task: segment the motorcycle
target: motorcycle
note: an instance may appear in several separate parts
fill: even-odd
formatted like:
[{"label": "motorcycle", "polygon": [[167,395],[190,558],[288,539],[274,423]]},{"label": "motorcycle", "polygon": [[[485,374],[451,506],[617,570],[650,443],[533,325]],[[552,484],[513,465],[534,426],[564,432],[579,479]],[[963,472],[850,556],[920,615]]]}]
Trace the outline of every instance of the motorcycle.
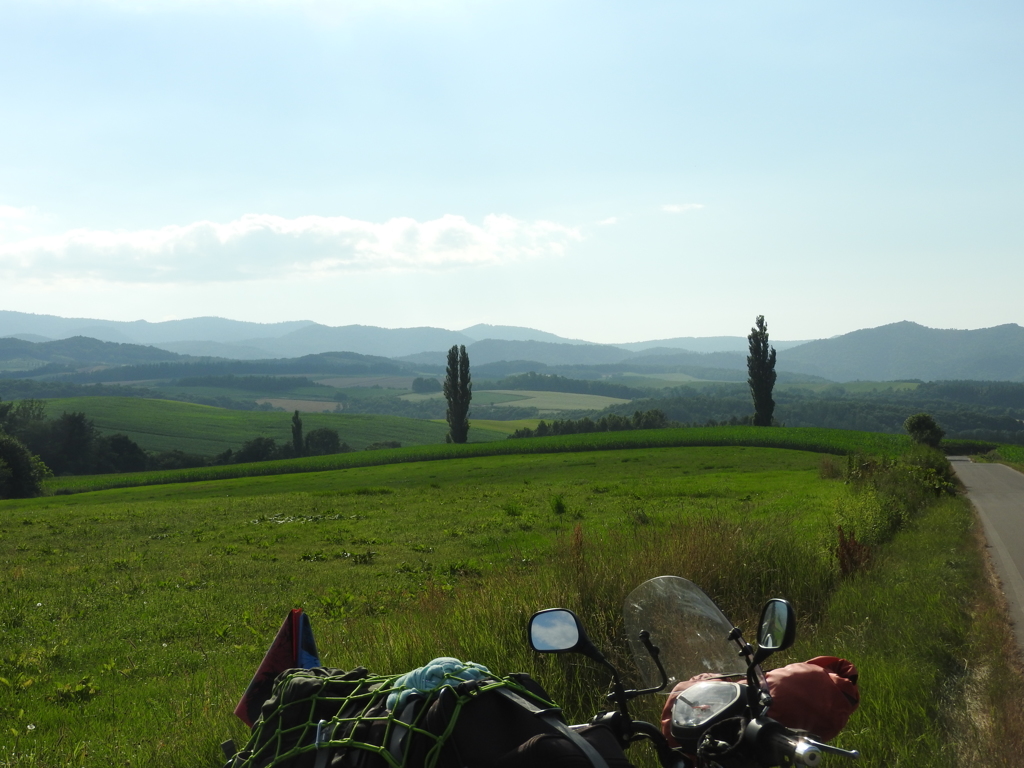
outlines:
[{"label": "motorcycle", "polygon": [[[625,626],[635,661],[646,688],[626,689],[619,673],[589,639],[579,618],[571,610],[556,608],[537,612],[529,621],[530,646],[539,653],[578,653],[608,668],[612,676],[611,691],[607,697],[614,709],[597,714],[588,724],[570,728],[602,725],[612,730],[623,750],[638,741],[649,741],[664,768],[751,768],[755,766],[819,766],[824,753],[857,759],[860,753],[829,746],[802,729],[789,727],[766,715],[773,705],[769,682],[760,665],[773,654],[791,647],[795,639],[796,619],[792,606],[784,599],[771,599],[764,605],[758,624],[755,650],[704,592],[687,579],[665,575],[645,582],[627,596],[624,607]],[[628,703],[635,698],[664,691],[670,684],[677,688],[661,727],[631,718]]]},{"label": "motorcycle", "polygon": [[[639,741],[650,742],[663,768],[746,768],[776,766],[817,766],[827,752],[857,759],[858,753],[835,748],[812,736],[812,731],[827,740],[839,732],[855,702],[837,724],[820,713],[842,711],[845,693],[824,668],[809,662],[780,668],[809,668],[807,673],[762,672],[761,662],[793,644],[797,622],[787,600],[770,599],[761,611],[755,650],[699,587],[680,577],[664,576],[640,584],[625,600],[624,623],[644,688],[627,689],[619,673],[591,641],[577,615],[561,608],[543,610],[531,616],[528,635],[532,649],[541,653],[579,653],[611,671],[610,710],[596,715],[586,724],[568,725],[542,686],[524,674],[497,676],[481,665],[443,657],[402,675],[375,675],[361,667],[349,670],[321,668],[309,621],[299,608],[292,610],[234,712],[252,729],[248,744],[239,752],[231,740],[222,745],[230,768],[326,768],[330,766],[407,766],[515,768],[578,765],[602,768],[630,766],[625,750]],[[674,687],[663,712],[661,727],[631,717],[629,701]],[[842,679],[856,692],[855,679]]]}]

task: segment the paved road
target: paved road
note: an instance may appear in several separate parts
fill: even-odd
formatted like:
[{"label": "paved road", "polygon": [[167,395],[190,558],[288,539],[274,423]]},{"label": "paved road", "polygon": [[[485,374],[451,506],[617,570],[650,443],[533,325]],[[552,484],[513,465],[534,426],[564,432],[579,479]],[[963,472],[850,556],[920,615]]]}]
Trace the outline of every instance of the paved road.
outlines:
[{"label": "paved road", "polygon": [[950,456],[952,466],[967,488],[967,495],[979,512],[997,571],[1003,586],[1019,647],[1024,651],[1024,560],[1024,475],[1004,465],[991,463],[973,463],[966,457]]}]

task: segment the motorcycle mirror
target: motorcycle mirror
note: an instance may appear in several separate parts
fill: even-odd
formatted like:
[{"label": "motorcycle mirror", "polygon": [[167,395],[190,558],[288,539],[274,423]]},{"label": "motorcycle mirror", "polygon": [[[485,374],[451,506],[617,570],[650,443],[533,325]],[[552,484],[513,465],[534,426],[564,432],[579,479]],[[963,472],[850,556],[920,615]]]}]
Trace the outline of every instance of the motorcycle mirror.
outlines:
[{"label": "motorcycle mirror", "polygon": [[534,651],[545,653],[554,653],[577,652],[604,663],[604,657],[590,641],[578,617],[570,610],[557,608],[540,611],[532,616],[529,623],[529,642]]},{"label": "motorcycle mirror", "polygon": [[775,598],[766,602],[762,611],[758,626],[757,639],[758,649],[754,663],[758,663],[772,653],[790,648],[795,640],[796,624],[795,612],[790,603],[783,599]]}]

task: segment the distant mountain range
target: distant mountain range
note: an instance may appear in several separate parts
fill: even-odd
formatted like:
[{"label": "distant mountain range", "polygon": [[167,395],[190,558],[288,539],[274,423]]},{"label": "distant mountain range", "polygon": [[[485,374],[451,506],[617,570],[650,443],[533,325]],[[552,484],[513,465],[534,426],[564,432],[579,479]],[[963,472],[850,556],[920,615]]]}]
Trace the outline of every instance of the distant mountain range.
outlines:
[{"label": "distant mountain range", "polygon": [[85,366],[121,366],[157,363],[180,359],[182,356],[151,346],[107,342],[80,336],[56,341],[33,342],[17,338],[0,338],[0,370],[35,370],[47,365],[80,367]]},{"label": "distant mountain range", "polygon": [[1024,381],[1024,328],[1014,323],[976,330],[935,329],[905,321],[875,328],[855,331],[835,338],[810,342],[779,355],[778,369],[820,376],[836,381],[866,380],[881,381],[901,379],[942,380],[989,380]]},{"label": "distant mountain range", "polygon": [[[374,326],[354,325],[335,327],[304,321],[263,324],[209,317],[151,323],[146,321],[129,322],[66,318],[0,310],[0,337],[14,337],[36,343],[83,336],[109,342],[151,345],[179,354],[237,359],[264,359],[270,357],[293,357],[338,351],[397,358],[424,353],[442,354],[453,345],[469,345],[485,340],[501,342],[534,342],[593,347],[604,346],[628,351],[641,351],[657,347],[688,350],[693,352],[746,351],[745,336],[700,338],[686,337],[611,345],[602,345],[523,327],[479,324],[458,331],[429,327],[389,329]],[[799,341],[776,341],[779,350],[803,343]]]},{"label": "distant mountain range", "polygon": [[[403,370],[443,371],[446,350],[454,344],[465,344],[473,365],[497,376],[538,369],[558,373],[590,377],[631,370],[648,373],[683,373],[712,380],[744,380],[746,337],[678,338],[613,345],[569,339],[534,329],[506,326],[478,325],[458,331],[427,327],[395,329],[356,325],[332,327],[306,321],[269,324],[247,323],[216,318],[199,318],[161,323],[99,321],[0,311],[0,338],[0,363],[0,370],[10,375],[37,375],[96,367],[194,363],[197,357],[255,361],[266,360],[268,369],[280,369],[279,360],[346,352],[346,364],[382,366],[389,360]],[[939,330],[905,321],[816,341],[771,341],[778,351],[780,381],[820,378],[833,381],[950,380],[954,379],[1024,381],[1024,327],[1012,324],[977,330]]]}]

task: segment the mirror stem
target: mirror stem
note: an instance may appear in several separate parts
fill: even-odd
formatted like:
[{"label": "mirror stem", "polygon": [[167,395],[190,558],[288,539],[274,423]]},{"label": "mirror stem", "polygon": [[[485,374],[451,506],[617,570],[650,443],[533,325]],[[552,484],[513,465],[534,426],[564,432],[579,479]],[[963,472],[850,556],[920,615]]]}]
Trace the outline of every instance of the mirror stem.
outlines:
[{"label": "mirror stem", "polygon": [[668,684],[668,677],[666,672],[660,659],[660,649],[650,641],[650,633],[645,629],[640,632],[639,638],[654,661],[661,676],[661,685],[644,691],[644,693],[653,693],[663,690]]}]

